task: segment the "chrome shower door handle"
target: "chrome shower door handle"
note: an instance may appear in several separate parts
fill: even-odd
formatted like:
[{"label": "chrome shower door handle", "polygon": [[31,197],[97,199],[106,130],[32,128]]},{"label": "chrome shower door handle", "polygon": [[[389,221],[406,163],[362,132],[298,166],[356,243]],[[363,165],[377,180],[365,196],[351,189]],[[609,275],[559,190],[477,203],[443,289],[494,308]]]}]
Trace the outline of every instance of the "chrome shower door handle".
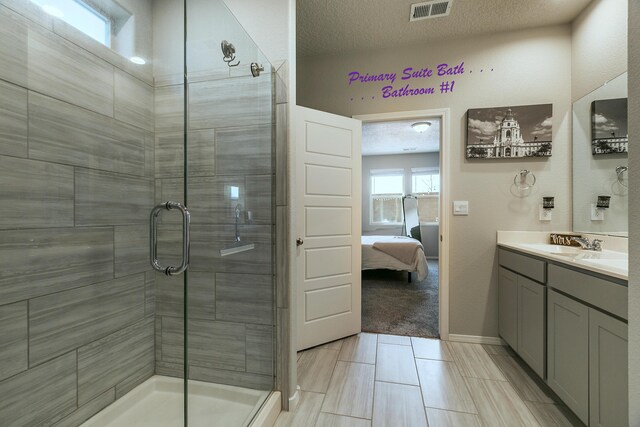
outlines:
[{"label": "chrome shower door handle", "polygon": [[[168,276],[178,275],[184,272],[188,268],[190,259],[190,213],[184,205],[176,202],[167,201],[153,208],[150,217],[150,261],[153,268],[158,271],[162,272]],[[176,267],[169,266],[165,267],[161,265],[158,259],[158,250],[157,227],[158,218],[161,211],[165,210],[169,211],[174,209],[179,210],[182,215],[183,223],[183,234],[182,261],[180,265]]]}]

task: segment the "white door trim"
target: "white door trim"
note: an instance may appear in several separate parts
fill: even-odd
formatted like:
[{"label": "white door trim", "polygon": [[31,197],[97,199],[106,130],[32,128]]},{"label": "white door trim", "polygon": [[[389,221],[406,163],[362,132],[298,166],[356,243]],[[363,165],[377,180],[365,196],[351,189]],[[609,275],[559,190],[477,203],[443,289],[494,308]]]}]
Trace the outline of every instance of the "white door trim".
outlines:
[{"label": "white door trim", "polygon": [[440,109],[419,110],[361,115],[356,115],[352,117],[363,122],[372,122],[431,117],[439,118],[441,122],[440,153],[440,174],[441,178],[440,211],[440,233],[441,239],[439,243],[439,328],[440,338],[444,340],[449,339],[449,253],[450,196],[451,184],[451,157],[450,134],[450,109]]}]

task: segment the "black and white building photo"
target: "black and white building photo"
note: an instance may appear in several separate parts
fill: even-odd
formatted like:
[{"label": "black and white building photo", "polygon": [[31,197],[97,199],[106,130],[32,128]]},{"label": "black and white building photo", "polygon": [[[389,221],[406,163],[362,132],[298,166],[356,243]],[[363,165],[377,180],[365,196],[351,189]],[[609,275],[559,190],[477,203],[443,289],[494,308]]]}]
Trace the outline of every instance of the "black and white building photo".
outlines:
[{"label": "black and white building photo", "polygon": [[619,98],[617,99],[597,100],[593,101],[591,109],[592,113],[592,155],[605,154],[628,153],[627,106],[627,98]]},{"label": "black and white building photo", "polygon": [[546,157],[551,156],[552,146],[552,104],[542,104],[538,105],[517,106],[475,109],[468,110],[468,118],[466,158],[499,159],[530,157]]}]

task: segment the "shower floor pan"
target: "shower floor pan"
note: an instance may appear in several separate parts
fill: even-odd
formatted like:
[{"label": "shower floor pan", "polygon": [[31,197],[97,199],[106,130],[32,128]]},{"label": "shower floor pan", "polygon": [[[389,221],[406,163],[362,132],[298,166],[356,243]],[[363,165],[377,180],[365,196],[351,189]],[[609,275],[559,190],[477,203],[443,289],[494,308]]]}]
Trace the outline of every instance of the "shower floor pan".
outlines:
[{"label": "shower floor pan", "polygon": [[[183,383],[181,379],[155,375],[84,423],[81,427],[173,427],[183,425]],[[270,392],[189,380],[189,426],[198,427],[220,426],[225,427],[246,426],[258,412]]]}]

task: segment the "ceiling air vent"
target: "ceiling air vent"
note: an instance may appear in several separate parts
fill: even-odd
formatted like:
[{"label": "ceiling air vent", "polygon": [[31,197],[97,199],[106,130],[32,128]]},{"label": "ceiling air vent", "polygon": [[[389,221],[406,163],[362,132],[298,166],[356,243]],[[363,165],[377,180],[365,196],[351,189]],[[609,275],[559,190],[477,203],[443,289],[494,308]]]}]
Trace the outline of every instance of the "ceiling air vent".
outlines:
[{"label": "ceiling air vent", "polygon": [[410,22],[415,21],[445,16],[449,15],[451,8],[452,0],[445,1],[439,0],[432,1],[413,4],[411,6]]}]

